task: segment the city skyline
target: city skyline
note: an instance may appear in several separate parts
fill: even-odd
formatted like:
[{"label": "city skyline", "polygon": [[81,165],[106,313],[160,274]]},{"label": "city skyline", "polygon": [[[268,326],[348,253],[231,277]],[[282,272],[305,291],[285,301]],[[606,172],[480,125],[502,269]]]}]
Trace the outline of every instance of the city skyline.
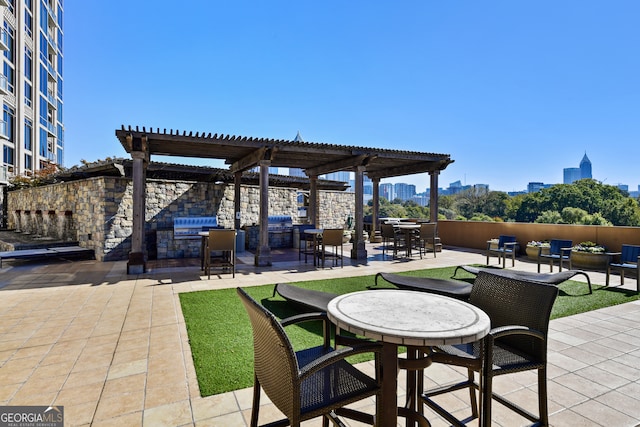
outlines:
[{"label": "city skyline", "polygon": [[[640,156],[640,78],[640,55],[634,55],[640,42],[637,19],[640,14],[640,3],[630,0],[605,3],[593,0],[481,3],[465,0],[454,3],[411,1],[399,3],[341,2],[306,3],[285,1],[194,2],[183,8],[159,0],[151,8],[146,2],[91,2],[65,1],[65,130],[65,166],[125,155],[113,132],[124,125],[290,140],[300,131],[306,142],[449,154],[454,161],[439,175],[439,187],[459,180],[464,184],[481,183],[500,191],[523,191],[529,182],[562,183],[562,169],[575,163],[586,150],[594,163],[593,177],[608,184],[624,183],[634,189],[640,182],[635,160]],[[429,185],[429,176],[408,176],[401,179],[422,189]],[[198,160],[203,166],[226,167],[220,162]],[[120,31],[113,31],[113,22],[123,23]],[[190,23],[173,31],[177,22]]]}]

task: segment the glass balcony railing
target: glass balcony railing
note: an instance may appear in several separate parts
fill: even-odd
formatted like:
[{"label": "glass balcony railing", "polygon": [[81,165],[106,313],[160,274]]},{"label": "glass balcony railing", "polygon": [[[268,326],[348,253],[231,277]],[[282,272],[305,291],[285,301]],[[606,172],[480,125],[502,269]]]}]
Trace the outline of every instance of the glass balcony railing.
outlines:
[{"label": "glass balcony railing", "polygon": [[5,95],[9,94],[8,80],[6,76],[4,74],[0,74],[0,94]]},{"label": "glass balcony railing", "polygon": [[2,28],[0,30],[0,49],[5,50],[5,51],[9,49],[9,35],[6,29]]},{"label": "glass balcony railing", "polygon": [[8,125],[6,121],[2,120],[0,120],[0,138],[8,140],[9,139],[8,130]]}]

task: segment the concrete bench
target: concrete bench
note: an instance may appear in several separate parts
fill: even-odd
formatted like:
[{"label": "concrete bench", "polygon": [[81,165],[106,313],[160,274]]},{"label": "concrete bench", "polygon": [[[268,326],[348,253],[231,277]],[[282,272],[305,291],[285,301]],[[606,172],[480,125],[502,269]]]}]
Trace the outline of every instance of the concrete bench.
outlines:
[{"label": "concrete bench", "polygon": [[214,228],[218,228],[217,216],[209,217],[202,216],[198,217],[176,217],[173,224],[174,230],[174,239],[191,239],[200,238],[199,233]]}]

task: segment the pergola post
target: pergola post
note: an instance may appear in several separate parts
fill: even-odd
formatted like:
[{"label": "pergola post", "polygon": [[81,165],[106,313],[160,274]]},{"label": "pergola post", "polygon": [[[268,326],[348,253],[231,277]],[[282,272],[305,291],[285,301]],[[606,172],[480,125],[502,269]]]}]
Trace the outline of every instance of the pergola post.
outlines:
[{"label": "pergola post", "polygon": [[311,223],[317,228],[319,227],[318,204],[317,175],[309,176],[310,187],[309,198],[309,213],[308,213]]},{"label": "pergola post", "polygon": [[439,170],[429,171],[430,177],[430,222],[437,222],[438,218],[438,180]]},{"label": "pergola post", "polygon": [[364,219],[363,215],[364,209],[363,202],[364,196],[363,186],[365,166],[357,166],[355,172],[355,240],[351,252],[351,258],[358,260],[367,260],[367,254],[365,241],[363,237],[363,231]]},{"label": "pergola post", "polygon": [[241,224],[241,180],[242,172],[235,172],[234,175],[234,228],[239,231]]},{"label": "pergola post", "polygon": [[144,250],[145,240],[145,224],[146,192],[145,188],[146,182],[146,169],[148,164],[149,158],[147,150],[147,141],[145,136],[138,138],[132,138],[132,144],[134,148],[131,152],[133,163],[132,177],[133,185],[133,205],[131,245],[131,249],[127,265],[127,274],[143,274],[146,270],[146,263]]},{"label": "pergola post", "polygon": [[379,233],[377,233],[379,228],[378,218],[379,216],[379,187],[380,179],[376,178],[372,180],[373,187],[372,208],[372,222],[370,236],[369,235],[370,242],[375,242],[377,243],[383,241]]},{"label": "pergola post", "polygon": [[258,162],[260,169],[259,177],[260,193],[259,230],[259,241],[254,264],[257,266],[272,266],[272,260],[268,236],[268,205],[269,199],[268,195],[269,183],[269,167],[271,164],[271,160],[261,160]]}]

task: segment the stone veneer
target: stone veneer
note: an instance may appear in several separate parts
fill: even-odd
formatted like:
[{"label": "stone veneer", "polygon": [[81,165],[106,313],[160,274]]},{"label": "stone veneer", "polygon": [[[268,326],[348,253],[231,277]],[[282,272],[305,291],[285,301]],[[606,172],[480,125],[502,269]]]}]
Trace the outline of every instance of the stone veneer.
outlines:
[{"label": "stone veneer", "polygon": [[[33,234],[78,242],[82,247],[95,249],[96,259],[106,261],[127,259],[131,248],[132,214],[132,182],[130,178],[107,177],[97,177],[76,181],[8,192],[8,229],[20,228]],[[219,225],[226,228],[234,228],[234,185],[181,181],[147,180],[146,190],[147,194],[145,219],[147,250],[159,259],[171,258],[198,257],[200,250],[200,239],[173,240],[173,218],[181,216],[217,216]],[[320,228],[343,227],[348,216],[354,214],[354,193],[319,191]],[[269,215],[290,215],[294,220],[294,224],[305,221],[297,221],[297,188],[270,187],[269,192]],[[259,219],[259,187],[242,185],[241,190],[241,226],[258,224]]]}]

